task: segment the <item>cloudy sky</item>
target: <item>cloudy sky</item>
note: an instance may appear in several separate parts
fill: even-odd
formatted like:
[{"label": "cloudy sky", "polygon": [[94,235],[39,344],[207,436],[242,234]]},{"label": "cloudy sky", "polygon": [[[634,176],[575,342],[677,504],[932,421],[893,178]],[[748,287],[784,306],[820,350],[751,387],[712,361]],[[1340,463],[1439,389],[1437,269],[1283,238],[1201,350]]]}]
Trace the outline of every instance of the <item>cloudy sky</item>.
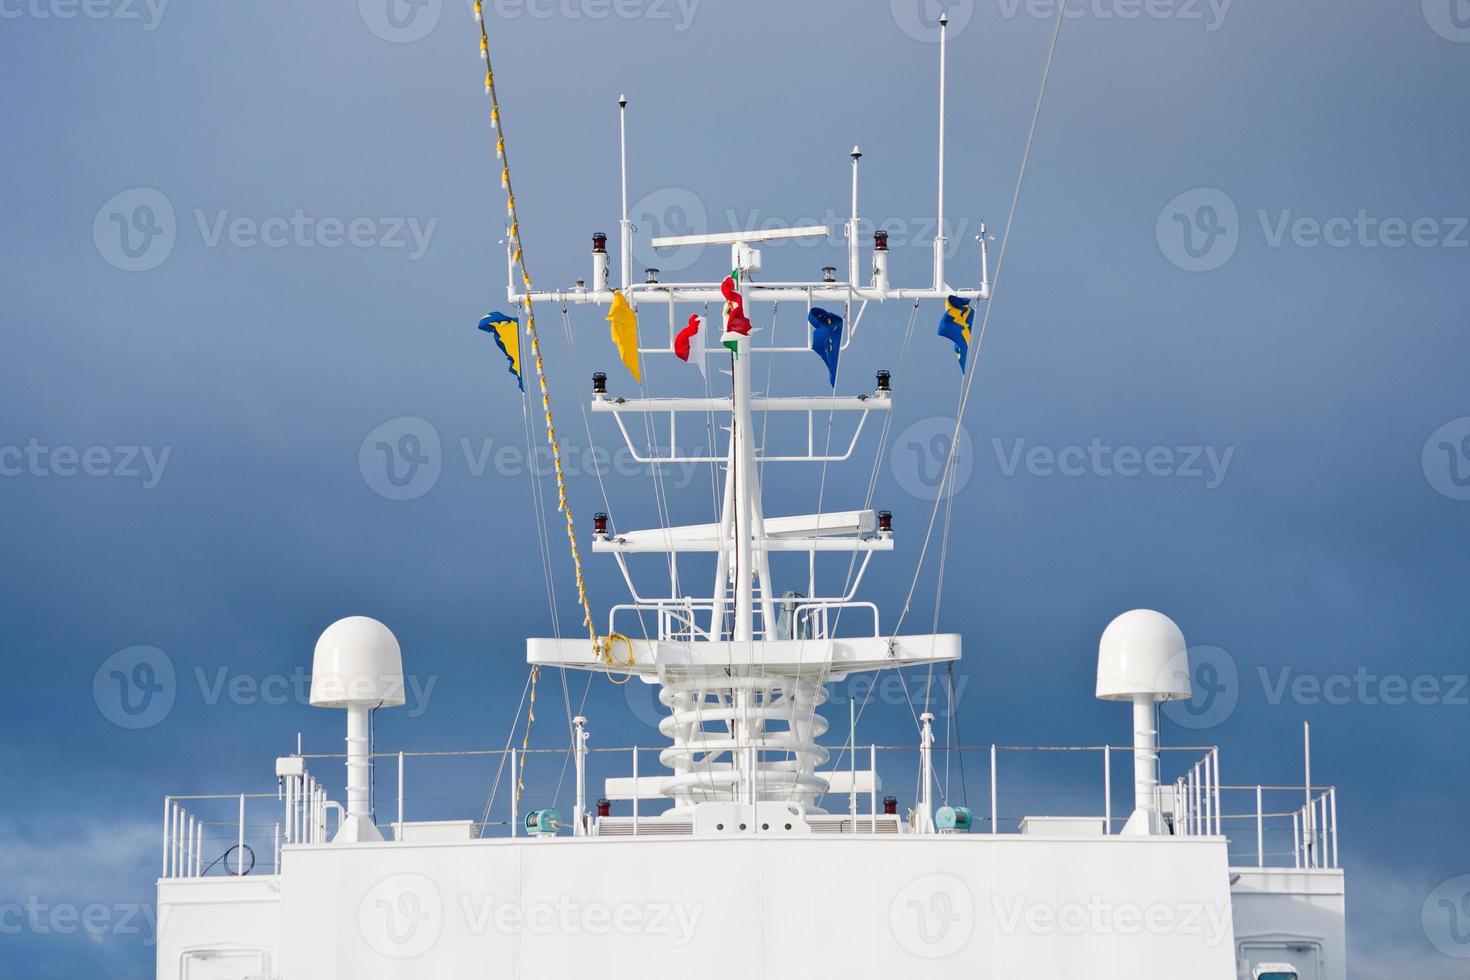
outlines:
[{"label": "cloudy sky", "polygon": [[[504,302],[503,211],[474,28],[465,0],[171,5],[163,0],[0,0],[5,160],[0,408],[1,686],[0,977],[148,976],[163,796],[273,791],[276,755],[339,752],[341,717],[306,706],[302,682],[316,634],[339,616],[368,613],[393,626],[415,685],[407,707],[379,718],[380,751],[503,746],[526,681],[522,638],[577,630],[564,542],[550,536],[552,613],[534,513],[538,485],[521,399],[476,320]],[[861,506],[867,494],[896,515],[898,550],[875,561],[860,597],[882,604],[888,629],[912,584],[908,629],[963,633],[954,740],[969,745],[1126,743],[1127,712],[1091,699],[1096,637],[1115,614],[1140,605],[1167,611],[1196,648],[1198,701],[1166,721],[1172,745],[1219,745],[1227,784],[1302,784],[1301,724],[1314,727],[1314,783],[1338,786],[1355,977],[1461,976],[1470,948],[1470,854],[1464,831],[1470,656],[1470,340],[1467,323],[1470,7],[1463,1],[1084,0],[1069,7],[965,416],[941,579],[938,546],[917,562],[961,388],[934,306],[870,308],[837,385],[861,393],[880,367],[895,372],[892,427],[867,430],[851,464],[768,472],[769,514]],[[617,95],[630,97],[631,191],[640,240],[634,267],[711,279],[728,259],[716,250],[651,256],[649,235],[842,222],[852,144],[864,148],[864,214],[891,233],[895,280],[925,282],[935,225],[933,4],[910,0],[501,0],[488,6],[529,263],[543,285],[588,277],[590,233],[617,230]],[[1056,12],[1053,0],[951,1],[950,281],[978,279],[977,233],[1003,237]],[[608,500],[619,528],[656,526],[660,485],[675,521],[709,520],[708,470],[647,472],[589,449],[619,444],[613,427],[578,410],[592,370],[631,392],[597,312],[544,309],[542,331],[579,526]],[[535,745],[566,746],[566,705],[585,701],[599,747],[659,743],[649,693],[546,675]],[[1100,810],[1096,765],[1021,775],[1009,805]],[[486,766],[424,776],[423,813],[479,817],[495,772]],[[804,280],[845,259],[839,238],[767,250],[767,277]],[[858,741],[917,742],[903,687],[874,693]],[[780,359],[758,385],[780,395],[822,390],[825,368],[806,354]],[[691,367],[651,357],[646,381],[660,395],[703,392]],[[627,596],[614,567],[593,559],[589,582],[598,615]],[[988,780],[978,751],[945,790],[980,806]],[[804,309],[755,310],[767,334],[801,342]],[[551,754],[529,775],[534,794],[556,798],[562,759]],[[642,589],[668,588],[652,563],[636,567]],[[832,707],[834,740],[846,735],[845,688]]]}]

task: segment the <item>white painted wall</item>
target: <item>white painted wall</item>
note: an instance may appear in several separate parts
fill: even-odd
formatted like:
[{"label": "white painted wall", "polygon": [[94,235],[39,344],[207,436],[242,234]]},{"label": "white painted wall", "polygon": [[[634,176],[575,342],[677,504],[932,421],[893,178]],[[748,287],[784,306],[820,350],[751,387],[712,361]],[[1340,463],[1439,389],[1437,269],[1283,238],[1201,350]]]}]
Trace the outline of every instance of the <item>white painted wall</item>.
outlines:
[{"label": "white painted wall", "polygon": [[1027,976],[1097,980],[1174,980],[1183,968],[1198,980],[1228,980],[1235,972],[1225,847],[1223,841],[973,837],[826,839],[484,841],[472,844],[292,850],[282,888],[281,976],[288,980],[397,980],[598,975],[620,979],[650,975],[817,980],[937,975],[949,969],[974,980]]},{"label": "white painted wall", "polygon": [[158,908],[157,977],[172,980],[236,980],[248,976],[271,976],[276,969],[280,935],[280,904],[279,879],[268,876],[235,878],[175,879],[159,881]]},{"label": "white painted wall", "polygon": [[1235,869],[1231,874],[1238,876],[1232,888],[1235,911],[1237,955],[1245,972],[1258,963],[1290,963],[1298,969],[1300,980],[1346,980],[1344,874],[1339,870]]},{"label": "white painted wall", "polygon": [[253,950],[268,953],[267,973],[243,972],[239,957],[190,958],[188,980],[238,980],[258,976],[297,980],[446,980],[594,975],[618,980],[656,976],[798,980],[957,976],[982,980],[1034,977],[1050,980],[1226,980],[1237,975],[1237,949],[1273,950],[1270,960],[1281,961],[1279,940],[1311,938],[1323,951],[1315,974],[1303,967],[1303,980],[1344,980],[1341,873],[1228,870],[1223,839],[1068,838],[977,835],[873,838],[599,840],[570,838],[289,848],[283,877],[160,882],[159,979],[179,980],[187,952]]}]

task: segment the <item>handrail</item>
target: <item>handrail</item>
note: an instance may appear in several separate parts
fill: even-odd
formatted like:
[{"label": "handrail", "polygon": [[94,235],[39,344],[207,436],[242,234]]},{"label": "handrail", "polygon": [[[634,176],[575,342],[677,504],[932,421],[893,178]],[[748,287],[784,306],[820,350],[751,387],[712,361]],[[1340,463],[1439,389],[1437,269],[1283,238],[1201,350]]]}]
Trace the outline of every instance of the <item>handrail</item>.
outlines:
[{"label": "handrail", "polygon": [[[1339,869],[1336,787],[1224,784],[1220,777],[1220,751],[1214,746],[1162,746],[1159,751],[1167,758],[1184,751],[1199,756],[1176,778],[1160,787],[1159,802],[1170,835],[1191,838],[1226,838],[1232,867]],[[993,834],[1012,833],[1021,817],[1046,812],[1047,799],[1066,801],[1050,815],[1097,819],[1104,835],[1114,835],[1132,810],[1114,815],[1113,752],[1132,753],[1132,747],[1115,745],[931,745],[930,752],[989,756],[989,813],[976,806],[975,824]],[[305,760],[344,760],[346,754],[293,755],[301,764],[290,767],[277,793],[172,795],[165,800],[164,878],[197,877],[207,869],[201,861],[205,829],[231,828],[236,848],[276,830],[276,868],[280,867],[283,846],[327,843],[330,808],[325,789],[304,771]],[[408,804],[453,813],[460,800],[483,800],[483,794],[458,795],[455,787],[445,790],[439,776],[424,779],[415,797],[407,797],[405,769],[416,761],[461,759],[508,760],[516,776],[536,759],[565,757],[577,748],[513,748],[375,752],[373,760],[391,760],[397,769],[396,824],[406,826]],[[1002,775],[1004,753],[1102,754],[1098,782],[1073,788]],[[577,799],[597,799],[586,791],[589,762],[598,759],[597,778],[613,778],[629,771],[645,773],[641,790],[635,780],[632,793],[648,797],[650,779],[644,752],[663,752],[668,746],[593,746],[583,743],[576,769]],[[477,835],[491,831],[520,835],[522,815],[556,803],[548,786],[544,795],[511,794],[508,808],[469,823]],[[923,745],[871,743],[865,751],[872,774],[871,793],[877,794],[879,751],[920,760]],[[274,797],[285,802],[285,818],[276,824],[246,819],[245,804]],[[184,808],[239,801],[237,820],[204,819]],[[925,804],[921,793],[903,832],[922,832],[931,825],[918,817]],[[628,832],[638,836],[638,824],[658,817],[634,803],[636,817]],[[903,786],[912,776],[912,766],[906,763],[903,777],[888,780]],[[944,754],[933,758],[930,771],[944,771]],[[846,771],[852,764],[837,758],[835,771]],[[1292,807],[1278,804],[1287,794],[1295,794]],[[588,820],[579,833],[595,833],[595,824]],[[1089,814],[1086,798],[1098,801],[1097,810]],[[724,749],[737,756],[744,746],[731,745]],[[983,764],[971,774],[985,779]],[[380,769],[380,779],[392,779],[388,769]],[[241,874],[243,862],[228,873]],[[868,808],[877,810],[876,794]]]},{"label": "handrail", "polygon": [[[410,751],[406,752],[375,752],[373,758],[396,759],[401,754],[408,758],[439,758],[461,756],[508,756],[513,750],[523,754],[563,755],[569,753],[569,747],[555,748]],[[993,746],[1000,751],[1092,751],[1133,752],[1132,746],[1097,745],[1087,746],[1017,746],[998,744]],[[605,747],[588,747],[588,753],[626,753],[631,750],[659,752],[668,747],[664,744],[652,745]],[[992,745],[933,746],[933,752],[988,752]],[[1212,752],[1215,747],[1201,746],[1160,746],[1159,752]],[[872,747],[880,751],[919,751],[920,745],[873,743]],[[348,757],[343,753],[300,754],[304,760],[344,760]],[[1302,787],[1274,787],[1302,791]],[[228,794],[217,798],[234,798],[239,794]],[[187,799],[187,797],[173,795],[172,799]]]},{"label": "handrail", "polygon": [[[273,836],[274,869],[280,868],[281,822],[247,822],[247,803],[251,800],[273,799],[276,794],[212,794],[168,796],[164,802],[162,878],[170,880],[201,879],[217,864],[224,863],[223,873],[232,877],[244,877],[254,869],[244,866],[248,838],[269,829]],[[205,820],[183,806],[182,802],[218,802],[237,801],[236,820]],[[234,846],[227,849],[211,863],[205,864],[206,828],[228,828],[233,832],[223,840],[233,840]],[[229,872],[228,857],[232,853],[236,854],[236,871]]]},{"label": "handrail", "polygon": [[[838,639],[832,617],[835,611],[840,621],[842,611],[851,609],[872,612],[872,631],[855,631],[841,635],[851,637],[881,637],[880,612],[876,603],[834,598],[811,598],[791,599],[780,598],[772,601],[779,611],[790,609],[793,637],[771,637],[776,624],[765,624],[760,608],[752,610],[757,621],[755,632],[757,639],[807,638],[819,640]],[[610,610],[608,618],[609,631],[631,636],[640,631],[619,627],[618,618],[631,614],[652,614],[657,617],[655,628],[650,638],[672,641],[690,639],[709,640],[718,639],[695,619],[698,614],[712,614],[724,605],[715,599],[675,598],[656,598],[615,605]],[[809,624],[812,630],[809,636],[803,634]]]}]

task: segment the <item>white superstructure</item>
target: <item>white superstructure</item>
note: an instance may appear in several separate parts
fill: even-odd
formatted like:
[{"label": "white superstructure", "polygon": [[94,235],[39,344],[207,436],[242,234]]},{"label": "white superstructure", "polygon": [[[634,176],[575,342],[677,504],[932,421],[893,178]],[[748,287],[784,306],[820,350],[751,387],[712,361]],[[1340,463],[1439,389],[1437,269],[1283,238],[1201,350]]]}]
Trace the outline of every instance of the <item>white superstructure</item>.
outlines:
[{"label": "white superstructure", "polygon": [[[1343,876],[1338,866],[1336,795],[1332,788],[1225,785],[1217,748],[1171,746],[1161,737],[1159,704],[1191,697],[1189,654],[1181,628],[1158,611],[1124,612],[1100,636],[1096,697],[1129,705],[1131,733],[1121,746],[941,746],[927,706],[907,747],[833,743],[822,710],[832,683],[856,674],[952,665],[962,654],[957,634],[900,634],[859,591],[872,556],[895,548],[894,516],[856,499],[817,514],[767,514],[763,483],[780,479],[781,466],[844,464],[895,404],[887,371],[866,391],[815,395],[778,398],[752,389],[757,358],[813,355],[737,329],[740,310],[758,324],[773,304],[840,307],[845,350],[875,303],[985,302],[992,293],[984,234],[968,288],[950,285],[942,233],[934,241],[933,282],[914,288],[893,284],[882,235],[864,264],[858,191],[862,154],[854,148],[846,279],[830,268],[816,281],[766,281],[763,248],[782,239],[834,234],[827,227],[665,238],[653,246],[729,248],[733,275],[727,283],[632,281],[633,228],[624,198],[617,286],[602,235],[596,236],[590,285],[522,295],[510,248],[511,303],[607,307],[622,298],[640,313],[640,357],[671,356],[680,312],[725,304],[702,355],[712,394],[694,399],[652,398],[597,376],[589,412],[646,464],[705,463],[720,477],[720,503],[707,524],[623,530],[598,513],[591,549],[618,562],[632,599],[609,612],[605,635],[527,640],[531,668],[588,671],[657,690],[662,744],[645,750],[597,746],[589,718],[569,718],[570,746],[553,751],[511,747],[403,754],[371,745],[370,711],[403,703],[403,653],[386,625],[358,616],[331,625],[316,646],[311,704],[346,711],[346,752],[277,759],[274,790],[246,795],[175,797],[165,800],[157,975],[162,980],[350,980],[512,977],[878,978],[928,976],[1227,980],[1230,976],[1345,980]],[[443,764],[491,766],[500,794],[456,812],[412,794],[418,774]],[[529,767],[549,757],[570,770],[567,817],[521,790]],[[944,796],[939,754],[988,774],[988,799],[972,810]],[[1065,807],[1024,809],[1052,788],[1027,774],[1058,758],[1087,767]],[[715,419],[725,445],[701,456],[681,453],[678,425]],[[805,450],[767,451],[766,419],[805,421]],[[633,555],[663,555],[667,594],[649,595],[634,581]],[[772,564],[795,554],[806,564],[802,592],[782,591]],[[690,588],[686,564],[701,557],[715,572],[704,590]],[[817,436],[839,414],[855,418],[850,441]],[[941,95],[939,228],[945,208]],[[1133,793],[1113,769],[1131,756]],[[668,426],[656,439],[634,439],[652,423]],[[339,779],[339,762],[346,804],[326,787]],[[910,788],[903,806],[884,784]]]}]

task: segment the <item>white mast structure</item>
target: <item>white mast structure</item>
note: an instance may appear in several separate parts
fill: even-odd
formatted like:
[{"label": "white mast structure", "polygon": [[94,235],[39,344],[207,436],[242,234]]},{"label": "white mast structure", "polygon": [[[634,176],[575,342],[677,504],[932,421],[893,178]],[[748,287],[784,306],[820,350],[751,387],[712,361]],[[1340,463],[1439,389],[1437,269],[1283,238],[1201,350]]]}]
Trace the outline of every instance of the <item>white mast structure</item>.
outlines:
[{"label": "white mast structure", "polygon": [[[599,513],[592,551],[616,556],[634,603],[614,608],[609,634],[622,613],[656,618],[656,633],[624,629],[630,640],[606,656],[587,639],[529,639],[529,663],[633,675],[661,687],[660,700],[671,712],[659,728],[673,743],[660,757],[674,775],[662,782],[662,794],[675,800],[675,809],[744,828],[766,806],[814,808],[829,786],[818,770],[829,754],[816,742],[828,726],[816,711],[826,698],[825,684],[851,673],[955,661],[961,656],[956,634],[884,635],[875,605],[853,601],[873,552],[893,550],[891,517],[871,510],[777,517],[765,516],[759,464],[781,462],[841,462],[851,457],[869,414],[891,409],[886,372],[874,392],[855,396],[768,397],[752,395],[750,372],[753,354],[811,353],[810,347],[753,347],[750,337],[724,333],[735,344],[730,397],[680,398],[622,398],[608,395],[605,374],[595,377],[592,412],[612,415],[632,455],[642,464],[705,463],[724,466],[725,476],[719,523],[615,533]],[[729,246],[745,309],[778,302],[859,304],[841,345],[848,346],[869,302],[989,298],[987,240],[980,235],[980,285],[955,289],[945,279],[943,226],[936,231],[932,285],[919,288],[896,288],[889,280],[887,234],[875,233],[870,276],[860,270],[859,149],[853,148],[847,281],[826,270],[822,282],[755,282],[763,266],[759,243],[829,236],[827,226],[654,238],[653,248]],[[652,269],[645,284],[631,282],[632,225],[627,212],[626,98],[619,99],[622,167],[621,292],[636,308],[669,307],[670,347],[642,348],[640,354],[670,354],[677,306],[725,303],[721,283],[662,283]],[[707,600],[680,595],[674,574],[668,598],[640,596],[625,555],[704,553],[716,555],[715,587]],[[612,304],[604,234],[594,237],[593,278],[568,291],[519,293],[510,279],[509,301],[605,306]],[[772,456],[752,438],[755,414],[807,414],[807,452],[798,455]],[[725,455],[679,455],[677,434],[680,415],[729,414],[731,435]],[[810,597],[776,600],[769,557],[776,552],[808,555]],[[843,595],[817,598],[815,563],[817,553],[864,555]],[[861,413],[850,445],[841,453],[816,446],[816,414],[838,412]],[[668,452],[638,450],[623,417],[631,414],[669,418]],[[938,201],[944,215],[944,101],[947,17],[941,29]],[[843,609],[869,613],[860,635],[837,635]],[[933,829],[932,815],[920,813],[917,827]],[[708,355],[725,357],[726,348],[712,344]]]}]

